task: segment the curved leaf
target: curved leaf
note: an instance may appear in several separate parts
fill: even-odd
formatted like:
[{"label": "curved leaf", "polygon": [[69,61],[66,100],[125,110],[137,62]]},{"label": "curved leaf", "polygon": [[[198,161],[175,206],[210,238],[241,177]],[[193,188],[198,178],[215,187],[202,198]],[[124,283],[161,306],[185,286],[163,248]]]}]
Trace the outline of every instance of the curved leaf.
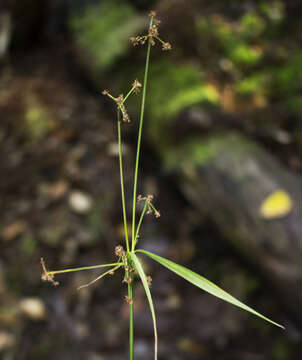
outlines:
[{"label": "curved leaf", "polygon": [[284,329],[283,326],[269,319],[243,303],[210,281],[198,274],[184,267],[164,258],[144,250],[135,250],[146,255],[147,255],[151,258],[191,283],[196,286],[209,293],[249,312],[269,322],[274,325]]},{"label": "curved leaf", "polygon": [[142,266],[139,260],[135,254],[136,253],[129,253],[131,254],[131,258],[140,277],[147,297],[149,304],[153,322],[154,332],[155,343],[154,354],[154,359],[157,360],[157,355],[158,341],[157,330],[155,312],[151,294],[147,280],[147,279]]}]

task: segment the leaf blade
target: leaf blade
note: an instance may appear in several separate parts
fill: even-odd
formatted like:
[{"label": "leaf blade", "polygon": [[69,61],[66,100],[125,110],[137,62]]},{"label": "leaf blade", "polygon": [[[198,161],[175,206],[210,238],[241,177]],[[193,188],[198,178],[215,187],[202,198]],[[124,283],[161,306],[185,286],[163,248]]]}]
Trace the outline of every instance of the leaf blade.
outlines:
[{"label": "leaf blade", "polygon": [[170,270],[194,285],[207,292],[214,296],[215,296],[240,308],[253,314],[274,325],[283,329],[286,329],[281,325],[266,317],[250,307],[246,305],[213,283],[202,276],[188,269],[169,260],[154,254],[145,250],[135,250],[148,256]]},{"label": "leaf blade", "polygon": [[154,332],[154,341],[155,339],[154,348],[154,360],[157,360],[158,344],[157,328],[155,312],[152,298],[147,279],[142,266],[139,260],[135,254],[136,253],[129,253],[131,254],[131,258],[140,277],[149,303],[150,310],[152,317]]}]

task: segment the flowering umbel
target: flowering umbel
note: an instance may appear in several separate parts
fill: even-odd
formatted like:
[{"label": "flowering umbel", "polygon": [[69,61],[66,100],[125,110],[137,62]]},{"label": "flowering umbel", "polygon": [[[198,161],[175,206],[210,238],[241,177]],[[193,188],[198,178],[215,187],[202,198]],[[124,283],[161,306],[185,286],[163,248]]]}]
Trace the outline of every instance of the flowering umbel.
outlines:
[{"label": "flowering umbel", "polygon": [[163,41],[159,36],[159,32],[158,27],[161,21],[156,18],[156,12],[154,11],[150,11],[149,15],[151,18],[151,22],[148,30],[148,34],[134,37],[131,37],[130,40],[134,46],[140,45],[144,45],[146,43],[147,39],[153,47],[154,46],[156,42],[156,40],[161,43],[163,52],[164,51],[171,50],[172,47],[170,43],[168,42]]},{"label": "flowering umbel", "polygon": [[148,210],[147,210],[146,214],[150,214],[154,213],[154,216],[157,218],[159,218],[161,215],[159,211],[155,208],[152,202],[154,197],[154,196],[150,194],[145,197],[143,197],[140,195],[138,195],[137,201],[145,201],[145,203],[147,207]]}]

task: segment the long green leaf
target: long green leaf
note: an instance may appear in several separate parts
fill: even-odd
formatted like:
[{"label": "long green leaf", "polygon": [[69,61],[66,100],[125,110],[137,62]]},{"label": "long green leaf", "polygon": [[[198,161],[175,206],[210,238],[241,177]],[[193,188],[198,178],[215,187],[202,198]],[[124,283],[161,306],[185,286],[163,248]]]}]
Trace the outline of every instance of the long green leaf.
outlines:
[{"label": "long green leaf", "polygon": [[147,279],[142,266],[139,260],[135,254],[136,253],[131,253],[131,258],[139,275],[143,285],[149,304],[153,322],[154,332],[155,343],[154,344],[154,360],[157,360],[157,354],[158,342],[157,329],[155,313],[154,307],[152,299],[151,294],[147,280]]},{"label": "long green leaf", "polygon": [[283,329],[283,326],[269,319],[243,303],[210,281],[198,274],[184,267],[164,258],[144,250],[135,250],[138,252],[142,253],[148,256],[178,275],[182,277],[194,285],[209,293],[249,312]]}]

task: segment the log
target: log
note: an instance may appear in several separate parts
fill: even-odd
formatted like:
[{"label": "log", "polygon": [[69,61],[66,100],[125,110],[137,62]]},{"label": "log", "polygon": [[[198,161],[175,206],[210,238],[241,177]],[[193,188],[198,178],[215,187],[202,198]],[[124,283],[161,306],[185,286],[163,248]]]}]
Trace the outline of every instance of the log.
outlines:
[{"label": "log", "polygon": [[[267,280],[276,290],[287,307],[302,325],[302,236],[302,180],[300,176],[290,172],[271,155],[257,145],[246,138],[237,134],[232,133],[227,135],[209,138],[205,143],[201,142],[200,138],[179,148],[175,157],[179,159],[178,166],[180,185],[187,198],[200,210],[208,215],[231,245],[263,274]],[[275,218],[268,219],[261,216],[260,209],[261,205],[266,198],[277,190],[284,190],[291,198],[293,205],[292,209],[288,214]]]}]

